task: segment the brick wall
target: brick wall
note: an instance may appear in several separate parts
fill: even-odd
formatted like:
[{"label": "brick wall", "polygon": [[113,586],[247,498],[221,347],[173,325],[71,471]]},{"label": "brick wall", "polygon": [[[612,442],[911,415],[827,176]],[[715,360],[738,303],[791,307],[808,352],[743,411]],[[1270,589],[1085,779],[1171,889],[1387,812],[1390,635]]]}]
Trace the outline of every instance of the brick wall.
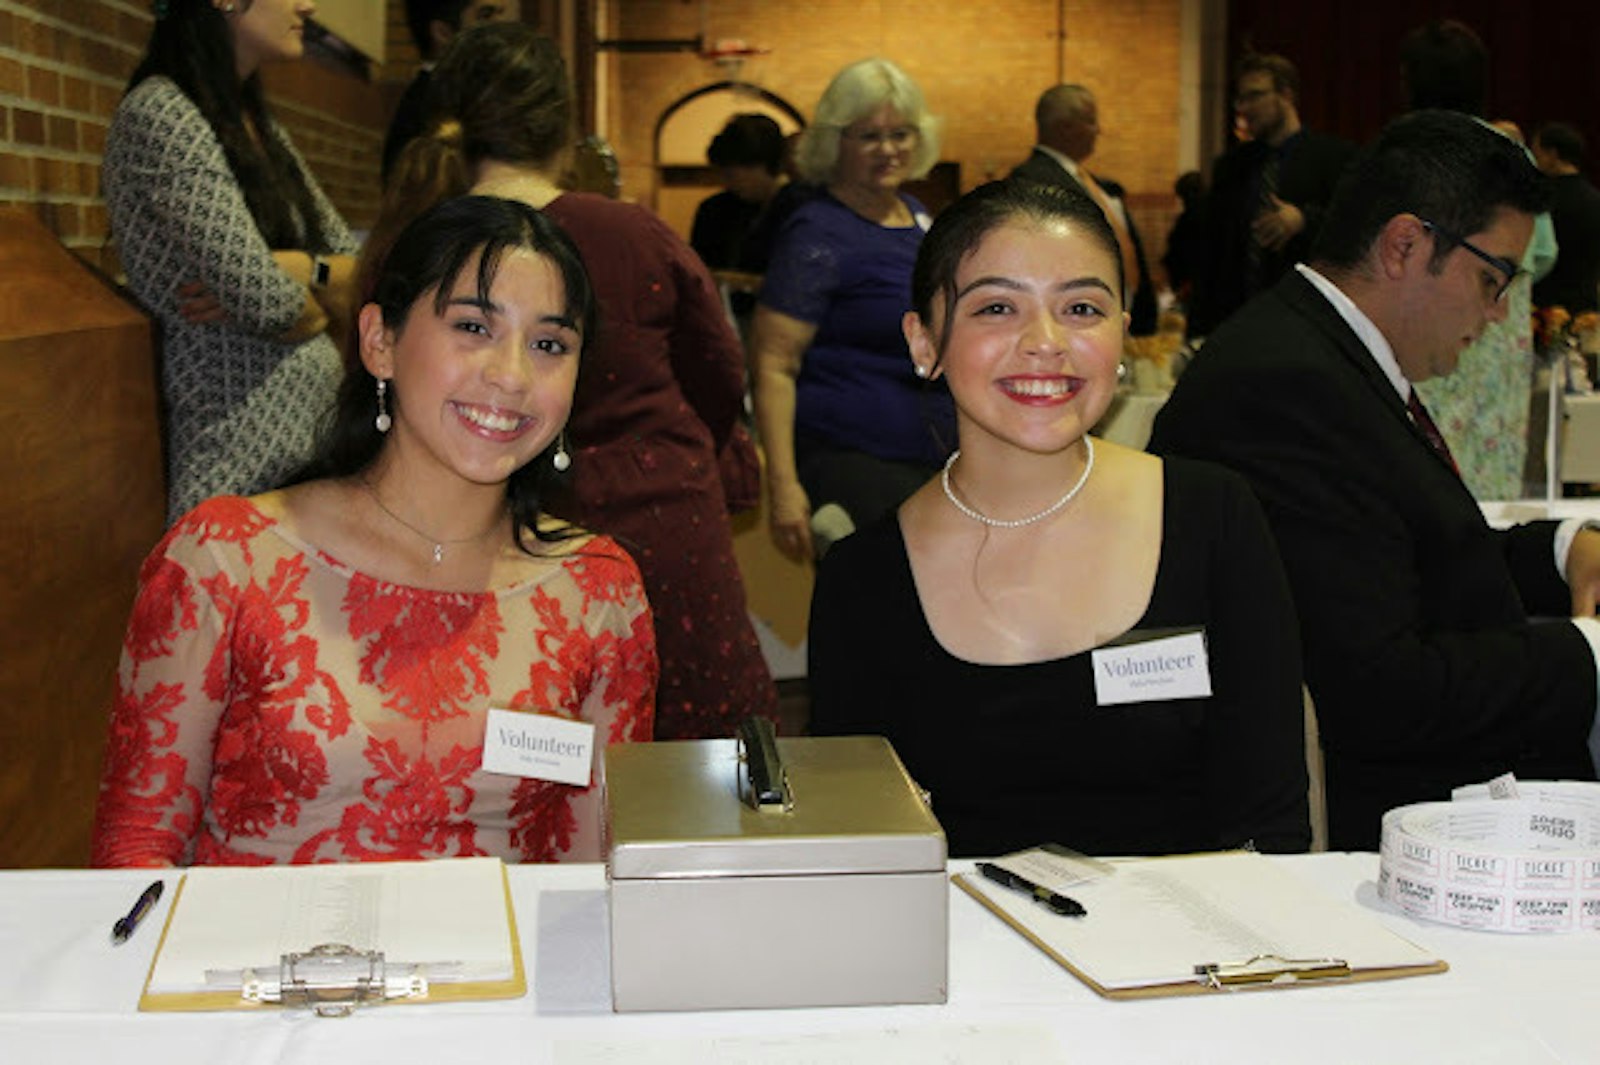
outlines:
[{"label": "brick wall", "polygon": [[[743,37],[774,52],[747,64],[743,74],[809,114],[828,79],[843,64],[874,53],[893,58],[915,78],[946,125],[944,158],[959,162],[965,188],[1010,170],[1032,143],[1031,108],[1038,93],[1060,77],[1089,84],[1099,94],[1103,134],[1093,167],[1122,181],[1153,258],[1158,258],[1174,206],[1170,191],[1177,169],[1179,0],[1011,0],[1000,6],[960,0],[929,0],[913,7],[894,0],[817,0],[803,5],[773,0],[720,0],[709,6],[709,37]],[[71,248],[108,268],[106,215],[99,193],[99,166],[107,124],[150,31],[149,0],[0,0],[0,204],[27,205]],[[417,57],[404,22],[402,0],[388,0],[387,63],[371,82],[311,61],[269,69],[264,73],[274,110],[345,217],[356,229],[371,225],[378,200],[378,157],[390,107],[416,67]],[[692,54],[610,55],[601,126],[618,150],[628,195],[650,204],[655,187],[652,138],[656,119],[675,99],[721,76]],[[682,0],[594,0],[604,11],[604,35],[628,38],[692,37],[700,31],[700,5]],[[550,0],[524,0],[524,17],[553,24],[560,5]]]},{"label": "brick wall", "polygon": [[[1034,140],[1032,108],[1040,92],[1059,80],[1085,83],[1097,93],[1103,134],[1091,167],[1123,182],[1152,259],[1159,259],[1176,207],[1172,189],[1178,166],[1180,0],[1011,0],[999,5],[962,0],[928,0],[914,5],[894,0],[812,0],[804,4],[759,0],[719,0],[708,7],[707,37],[744,39],[773,53],[746,62],[742,77],[786,99],[808,117],[827,82],[845,63],[876,54],[893,60],[918,82],[935,114],[945,119],[944,159],[959,162],[964,189],[1003,175],[1026,155]],[[599,123],[619,154],[627,195],[651,204],[657,179],[652,165],[654,122],[672,102],[722,76],[693,54],[611,54],[605,86],[606,111]],[[679,0],[606,0],[606,36],[628,39],[690,38],[700,32],[700,5]]]},{"label": "brick wall", "polygon": [[[108,122],[147,40],[151,25],[148,0],[0,0],[0,205],[22,205],[32,210],[67,246],[90,261],[116,272],[107,239],[107,216],[99,193],[101,160]],[[379,88],[346,72],[307,62],[264,71],[272,108],[347,221],[358,228],[371,224],[378,197],[377,159],[386,115]]]}]

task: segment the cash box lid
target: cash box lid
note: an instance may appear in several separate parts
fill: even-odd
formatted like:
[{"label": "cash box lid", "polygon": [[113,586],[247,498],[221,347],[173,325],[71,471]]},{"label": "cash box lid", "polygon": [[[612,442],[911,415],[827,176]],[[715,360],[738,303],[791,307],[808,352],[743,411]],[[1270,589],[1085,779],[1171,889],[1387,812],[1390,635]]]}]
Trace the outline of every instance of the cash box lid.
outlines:
[{"label": "cash box lid", "polygon": [[740,746],[733,740],[675,741],[610,746],[604,752],[609,875],[614,879],[631,879],[943,871],[947,848],[942,830],[886,739],[872,736],[779,739],[777,745],[793,801],[786,809],[757,810],[742,799]]}]

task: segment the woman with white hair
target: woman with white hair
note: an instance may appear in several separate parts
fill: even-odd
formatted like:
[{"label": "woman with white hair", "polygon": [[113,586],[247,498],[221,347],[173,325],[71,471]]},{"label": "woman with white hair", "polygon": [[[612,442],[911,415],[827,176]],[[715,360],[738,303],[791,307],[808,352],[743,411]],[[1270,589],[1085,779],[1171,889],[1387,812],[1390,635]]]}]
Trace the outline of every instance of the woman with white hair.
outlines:
[{"label": "woman with white hair", "polygon": [[930,219],[920,203],[900,190],[904,182],[925,175],[939,156],[939,126],[914,82],[887,59],[865,59],[843,68],[826,89],[795,153],[800,176],[826,191],[792,213],[778,236],[754,319],[753,348],[758,423],[766,455],[772,534],[779,549],[797,561],[813,557],[812,514],[829,510],[816,528],[831,540],[892,510],[938,470],[953,443],[953,411],[944,385],[918,380],[899,326],[909,305],[912,267]]}]

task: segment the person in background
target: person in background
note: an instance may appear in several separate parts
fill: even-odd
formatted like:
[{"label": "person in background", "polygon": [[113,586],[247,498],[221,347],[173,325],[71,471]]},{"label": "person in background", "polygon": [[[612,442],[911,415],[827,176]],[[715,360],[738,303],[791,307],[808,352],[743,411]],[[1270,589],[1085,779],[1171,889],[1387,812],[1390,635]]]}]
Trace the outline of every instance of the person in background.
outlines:
[{"label": "person in background", "polygon": [[1584,139],[1575,127],[1554,121],[1537,129],[1532,151],[1539,169],[1550,178],[1552,204],[1550,213],[1560,253],[1550,273],[1532,287],[1532,302],[1539,307],[1562,306],[1573,315],[1600,308],[1600,192],[1581,172],[1585,148]]},{"label": "person in background", "polygon": [[1355,151],[1352,143],[1305,127],[1299,112],[1299,71],[1283,56],[1251,53],[1239,63],[1235,76],[1235,110],[1250,138],[1228,149],[1213,165],[1211,190],[1206,201],[1204,255],[1188,317],[1187,332],[1193,338],[1207,335],[1255,294],[1267,290],[1309,252],[1340,175]]},{"label": "person in background", "polygon": [[[1454,373],[1419,382],[1418,391],[1448,443],[1468,489],[1480,500],[1521,499],[1526,482],[1541,480],[1543,447],[1528,448],[1529,417],[1534,361],[1531,316],[1531,285],[1549,272],[1557,258],[1557,243],[1548,211],[1535,215],[1534,232],[1506,296],[1507,314],[1490,321],[1462,353]],[[1489,55],[1479,36],[1466,25],[1455,20],[1434,20],[1410,32],[1401,44],[1401,72],[1410,110],[1441,109],[1460,112],[1482,122],[1487,98]],[[1531,450],[1536,468],[1527,469]]]},{"label": "person in background", "polygon": [[[811,614],[809,674],[814,734],[884,734],[931,800],[955,856],[995,855],[1053,840],[1093,854],[1158,854],[1253,846],[1264,851],[1304,851],[1310,835],[1298,649],[1288,591],[1259,507],[1240,477],[1208,464],[1153,457],[1088,435],[1113,400],[1126,326],[1118,238],[1097,203],[1072,187],[1007,180],[980,187],[943,211],[920,250],[905,327],[911,357],[927,376],[947,378],[956,406],[960,444],[943,471],[883,520],[834,546],[819,568]],[[1114,690],[1104,678],[1132,670],[1152,685]]]},{"label": "person in background", "polygon": [[330,410],[341,372],[338,349],[325,331],[343,333],[353,301],[354,239],[267,106],[258,72],[261,63],[301,58],[305,22],[315,7],[307,0],[159,0],[150,41],[108,128],[102,178],[111,225],[129,288],[162,330],[161,372],[170,522],[210,495],[272,488],[313,454],[319,420]]},{"label": "person in background", "polygon": [[[1486,125],[1459,113],[1429,109],[1394,121],[1352,164],[1331,205],[1312,257],[1209,337],[1155,420],[1151,450],[1221,462],[1245,476],[1265,509],[1294,594],[1325,760],[1329,845],[1334,850],[1376,850],[1384,812],[1409,803],[1448,800],[1453,788],[1513,772],[1519,777],[1593,779],[1600,627],[1593,618],[1600,581],[1600,533],[1547,521],[1502,531],[1490,529],[1413,383],[1451,373],[1477,333],[1507,315],[1507,298],[1546,195],[1543,180],[1520,147]],[[1534,620],[1571,615],[1571,624]]]},{"label": "person in background", "polygon": [[571,476],[550,496],[550,512],[622,542],[638,561],[652,606],[662,667],[656,707],[655,736],[674,739],[731,736],[744,716],[776,714],[776,690],[746,608],[744,588],[732,544],[728,494],[718,456],[745,453],[730,469],[757,469],[751,441],[739,424],[744,402],[744,358],[711,279],[693,252],[658,218],[640,206],[559,187],[572,130],[572,88],[556,45],[527,26],[504,23],[472,28],[451,41],[434,72],[427,130],[402,153],[370,243],[381,250],[395,228],[438,201],[470,191],[527,202],[561,225],[581,251],[596,290],[601,326],[587,347],[569,431]]},{"label": "person in background", "polygon": [[794,132],[784,137],[779,169],[780,185],[753,223],[742,244],[740,269],[747,274],[764,276],[780,232],[790,215],[803,204],[823,193],[821,186],[800,178],[795,167],[794,156],[801,134]]},{"label": "person in background", "polygon": [[1206,195],[1204,179],[1199,171],[1188,171],[1177,179],[1173,190],[1181,204],[1181,210],[1168,234],[1167,247],[1162,260],[1169,284],[1177,301],[1186,308],[1192,300],[1193,288],[1203,266],[1204,244],[1204,202]]},{"label": "person in background", "polygon": [[398,101],[384,140],[381,172],[383,184],[387,186],[396,159],[407,144],[423,131],[428,86],[437,56],[457,33],[474,25],[513,20],[519,17],[520,0],[405,0],[406,21],[421,61],[418,70]]},{"label": "person in background", "polygon": [[1123,273],[1128,279],[1128,306],[1131,335],[1147,336],[1156,332],[1158,307],[1154,286],[1139,233],[1128,208],[1122,186],[1111,179],[1090,173],[1085,165],[1096,149],[1100,133],[1097,102],[1091,91],[1082,85],[1062,84],[1045,91],[1035,105],[1037,143],[1029,157],[1011,171],[1010,178],[1060,184],[1069,183],[1087,193],[1105,212],[1117,235],[1123,258]]},{"label": "person in background", "polygon": [[781,168],[784,151],[784,136],[776,121],[761,113],[746,113],[733,116],[711,142],[707,152],[708,161],[718,170],[725,189],[705,199],[697,207],[691,229],[690,244],[712,271],[743,269],[745,240],[762,211],[784,184]]},{"label": "person in background", "polygon": [[462,198],[442,205],[402,231],[376,266],[332,427],[320,456],[296,485],[259,496],[210,499],[180,520],[145,562],[119,668],[93,839],[93,861],[98,866],[297,863],[495,855],[511,861],[600,860],[601,790],[506,772],[493,766],[500,733],[550,720],[592,725],[593,765],[606,744],[650,738],[656,662],[649,611],[636,567],[616,542],[552,522],[543,509],[544,492],[562,462],[562,438],[583,351],[593,332],[593,300],[578,252],[550,220],[524,205],[492,198]]},{"label": "person in background", "polygon": [[750,320],[778,227],[776,223],[799,203],[790,194],[793,187],[783,169],[787,141],[775,120],[761,113],[735,114],[712,141],[707,151],[708,161],[719,170],[724,190],[705,199],[697,208],[691,227],[690,243],[728,294],[728,303],[742,338],[748,336]]},{"label": "person in background", "polygon": [[916,378],[898,325],[909,304],[911,270],[929,219],[921,204],[900,190],[905,181],[925,175],[939,156],[938,121],[927,112],[920,89],[893,62],[874,58],[850,64],[834,77],[818,102],[814,123],[802,133],[795,158],[802,177],[826,189],[791,213],[777,238],[754,317],[752,336],[757,424],[765,453],[772,537],[780,551],[794,560],[811,560],[817,548],[890,511],[926,480],[950,451],[952,413],[946,388]]}]

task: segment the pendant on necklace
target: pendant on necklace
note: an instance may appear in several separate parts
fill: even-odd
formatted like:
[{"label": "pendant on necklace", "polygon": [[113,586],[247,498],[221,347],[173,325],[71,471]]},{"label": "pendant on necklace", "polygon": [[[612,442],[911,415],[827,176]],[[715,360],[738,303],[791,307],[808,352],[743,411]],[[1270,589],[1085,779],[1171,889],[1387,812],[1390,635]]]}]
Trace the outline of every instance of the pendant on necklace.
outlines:
[{"label": "pendant on necklace", "polygon": [[443,554],[443,543],[435,543],[432,551],[433,563],[435,566],[442,564]]}]

